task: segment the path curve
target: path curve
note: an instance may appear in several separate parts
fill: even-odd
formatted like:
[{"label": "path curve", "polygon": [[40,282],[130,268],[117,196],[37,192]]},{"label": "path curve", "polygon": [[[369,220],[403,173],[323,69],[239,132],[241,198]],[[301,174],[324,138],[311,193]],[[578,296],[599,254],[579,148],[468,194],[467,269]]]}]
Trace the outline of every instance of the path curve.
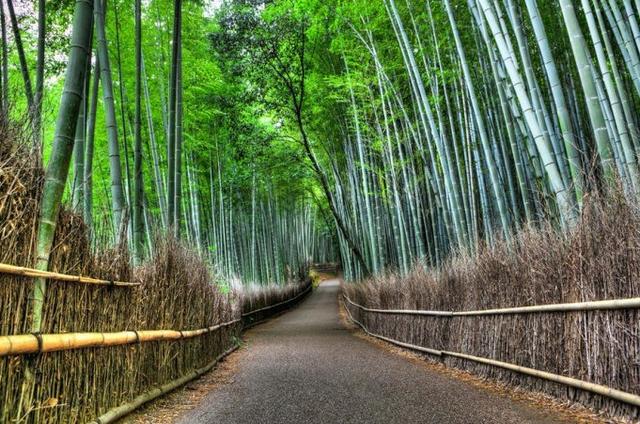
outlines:
[{"label": "path curve", "polygon": [[341,323],[338,313],[339,280],[330,280],[325,282],[296,309],[252,330],[247,336],[248,347],[239,361],[233,381],[216,388],[197,406],[182,417],[180,423],[270,424],[423,423],[566,423],[552,411],[547,411],[520,401],[515,401],[429,369],[395,354],[376,347],[367,341],[355,336]]}]

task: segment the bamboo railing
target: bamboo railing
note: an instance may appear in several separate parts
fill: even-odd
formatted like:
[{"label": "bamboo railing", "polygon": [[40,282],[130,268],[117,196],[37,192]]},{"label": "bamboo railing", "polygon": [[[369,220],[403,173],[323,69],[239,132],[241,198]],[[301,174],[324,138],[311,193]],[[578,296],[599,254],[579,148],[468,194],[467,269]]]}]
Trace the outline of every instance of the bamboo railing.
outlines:
[{"label": "bamboo railing", "polygon": [[32,334],[0,336],[0,356],[40,353],[95,347],[101,347],[114,346],[155,341],[166,341],[186,339],[195,337],[212,332],[224,327],[232,325],[241,321],[239,318],[235,320],[205,328],[193,330],[153,330],[127,331],[104,333],[95,332],[81,333],[45,334]]},{"label": "bamboo railing", "polygon": [[[587,391],[626,403],[640,407],[640,396],[635,394],[626,392],[606,386],[543,371],[514,364],[452,351],[431,349],[396,340],[371,332],[359,321],[354,318],[345,301],[345,308],[350,320],[358,325],[366,333],[371,336],[405,348],[426,353],[440,357],[448,356],[494,366],[527,375]],[[434,314],[429,312],[443,312],[437,311],[385,310],[367,308],[357,304],[343,294],[342,298],[352,305],[367,312],[380,313],[400,313],[418,315],[436,315],[449,317],[458,316],[544,312],[579,311],[621,309],[635,309],[640,308],[640,298],[620,300],[587,302],[498,309],[442,314]]]},{"label": "bamboo railing", "polygon": [[306,289],[297,295],[291,298],[281,302],[261,308],[242,314],[243,319],[244,318],[263,311],[272,309],[282,305],[290,303],[296,300],[307,293],[312,289],[312,284],[309,284]]},{"label": "bamboo railing", "polygon": [[365,307],[354,302],[343,294],[344,299],[351,304],[356,307],[367,312],[386,314],[395,314],[418,315],[451,317],[460,316],[471,316],[492,315],[515,314],[583,311],[626,309],[640,309],[640,298],[619,299],[611,300],[540,305],[491,309],[484,310],[454,311],[415,310],[395,309],[378,309]]},{"label": "bamboo railing", "polygon": [[47,271],[43,271],[31,268],[21,267],[5,264],[0,264],[0,273],[27,277],[52,279],[52,280],[98,285],[126,287],[133,286],[139,286],[139,283],[117,281],[98,279],[90,277],[70,275]]},{"label": "bamboo railing", "polygon": [[[114,346],[155,341],[168,341],[184,339],[195,337],[215,331],[219,329],[242,321],[242,319],[236,319],[231,321],[200,329],[190,330],[132,330],[116,332],[89,332],[50,334],[29,334],[0,336],[0,357],[4,356],[37,353],[42,353],[85,348]],[[305,290],[290,299],[243,314],[242,318],[292,302],[309,292],[313,286],[309,285]]]},{"label": "bamboo railing", "polygon": [[[0,336],[0,357],[14,355],[33,354],[89,348],[115,346],[156,341],[174,341],[196,337],[242,322],[243,318],[293,302],[309,292],[313,288],[311,283],[302,292],[287,300],[242,314],[238,319],[204,328],[192,330],[132,330],[116,332],[97,332],[46,334],[37,333],[16,335]],[[148,402],[179,387],[211,370],[221,359],[237,349],[239,345],[235,344],[204,367],[193,371],[177,379],[144,393],[127,403],[111,409],[101,416],[95,419],[95,423],[103,424],[113,422]],[[8,274],[26,277],[41,278],[96,285],[119,286],[139,286],[139,283],[102,280],[89,277],[76,276],[4,264],[0,264],[0,274]]]}]

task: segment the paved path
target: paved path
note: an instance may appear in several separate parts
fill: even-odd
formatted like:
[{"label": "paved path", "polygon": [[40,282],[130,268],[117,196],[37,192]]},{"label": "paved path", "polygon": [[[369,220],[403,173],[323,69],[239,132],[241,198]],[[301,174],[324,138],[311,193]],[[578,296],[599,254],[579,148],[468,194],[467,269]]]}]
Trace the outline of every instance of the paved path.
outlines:
[{"label": "paved path", "polygon": [[312,423],[325,424],[368,423],[550,423],[563,422],[553,413],[476,388],[467,383],[434,371],[379,348],[352,334],[339,321],[337,298],[339,287],[337,280],[331,280],[324,283],[296,309],[252,330],[247,336],[248,347],[239,361],[233,381],[215,389],[195,408],[182,417],[180,423],[267,424],[289,423],[293,424]]}]

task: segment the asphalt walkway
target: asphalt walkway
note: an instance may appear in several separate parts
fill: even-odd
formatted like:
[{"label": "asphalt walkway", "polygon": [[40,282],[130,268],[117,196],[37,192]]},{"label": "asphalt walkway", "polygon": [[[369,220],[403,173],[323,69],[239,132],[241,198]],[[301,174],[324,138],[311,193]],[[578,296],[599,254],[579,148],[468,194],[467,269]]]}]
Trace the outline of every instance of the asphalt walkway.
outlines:
[{"label": "asphalt walkway", "polygon": [[341,323],[338,313],[339,281],[331,280],[325,282],[297,308],[250,331],[246,339],[248,346],[237,366],[237,372],[232,381],[215,389],[195,408],[182,417],[180,423],[269,424],[289,424],[316,423],[320,424],[375,423],[563,423],[555,413],[521,401],[516,401],[435,371],[380,348],[355,335]]}]

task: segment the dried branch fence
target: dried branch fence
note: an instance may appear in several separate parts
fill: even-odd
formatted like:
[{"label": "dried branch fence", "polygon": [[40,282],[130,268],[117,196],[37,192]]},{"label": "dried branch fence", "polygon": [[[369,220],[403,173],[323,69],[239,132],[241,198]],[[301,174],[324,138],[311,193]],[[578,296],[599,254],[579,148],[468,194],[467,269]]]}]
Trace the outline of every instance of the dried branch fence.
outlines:
[{"label": "dried branch fence", "polygon": [[[188,330],[173,330],[169,329],[153,330],[132,330],[113,332],[81,332],[50,334],[42,334],[38,333],[0,336],[0,357],[54,352],[88,348],[107,347],[165,341],[177,341],[195,338],[231,327],[233,331],[227,335],[224,345],[231,346],[204,366],[193,370],[175,379],[146,391],[129,401],[108,410],[91,422],[102,424],[113,422],[146,403],[179,387],[211,370],[221,359],[238,348],[237,338],[241,330],[253,325],[286,308],[298,301],[312,290],[311,282],[305,285],[291,284],[280,294],[289,297],[283,300],[276,298],[275,302],[243,313],[236,319],[203,328]],[[45,272],[30,268],[4,264],[0,264],[0,274],[28,277],[41,277],[62,282],[115,287],[139,287],[140,283],[109,280],[51,272]],[[256,299],[241,299],[241,303],[252,304]],[[270,299],[268,295],[260,301],[269,303]],[[258,322],[254,317],[260,317]]]},{"label": "dried branch fence", "polygon": [[[98,419],[100,423],[110,422],[125,413],[210,369],[217,360],[236,347],[243,324],[242,314],[261,309],[250,316],[263,318],[288,306],[281,303],[308,288],[301,284],[291,284],[280,290],[274,288],[251,296],[222,291],[211,283],[214,279],[208,261],[189,247],[170,237],[162,236],[155,240],[154,256],[139,267],[131,267],[129,253],[124,245],[108,248],[94,248],[89,231],[81,216],[65,208],[60,213],[47,273],[33,269],[38,221],[44,172],[37,152],[30,148],[30,138],[20,134],[20,128],[0,119],[0,265],[0,277],[0,423],[40,424],[83,423]],[[41,334],[31,334],[33,278],[47,278]],[[274,308],[262,309],[275,304]]]},{"label": "dried branch fence", "polygon": [[[344,305],[350,320],[356,324],[368,335],[401,347],[435,356],[444,361],[446,357],[451,357],[500,368],[577,389],[589,392],[640,408],[640,395],[571,377],[561,375],[494,359],[440,349],[436,349],[402,341],[380,334],[373,332],[362,321],[367,321],[367,314],[382,315],[419,316],[436,317],[447,322],[449,318],[460,317],[476,317],[492,315],[515,315],[519,314],[556,313],[640,309],[640,298],[620,299],[597,301],[539,305],[530,306],[463,311],[451,311],[368,308],[353,301],[344,292],[342,296]],[[354,308],[365,315],[358,320],[353,316],[361,314],[351,313]],[[632,368],[635,364],[629,364]]]},{"label": "dried branch fence", "polygon": [[[284,293],[287,297],[285,300],[269,305],[251,309],[249,311],[242,313],[241,317],[243,324],[243,328],[247,329],[262,322],[263,321],[289,307],[293,303],[299,300],[310,292],[313,288],[312,282],[309,282],[304,289],[294,291],[290,294]],[[251,305],[251,302],[247,302],[248,305]],[[295,291],[300,291],[296,295]]]}]

